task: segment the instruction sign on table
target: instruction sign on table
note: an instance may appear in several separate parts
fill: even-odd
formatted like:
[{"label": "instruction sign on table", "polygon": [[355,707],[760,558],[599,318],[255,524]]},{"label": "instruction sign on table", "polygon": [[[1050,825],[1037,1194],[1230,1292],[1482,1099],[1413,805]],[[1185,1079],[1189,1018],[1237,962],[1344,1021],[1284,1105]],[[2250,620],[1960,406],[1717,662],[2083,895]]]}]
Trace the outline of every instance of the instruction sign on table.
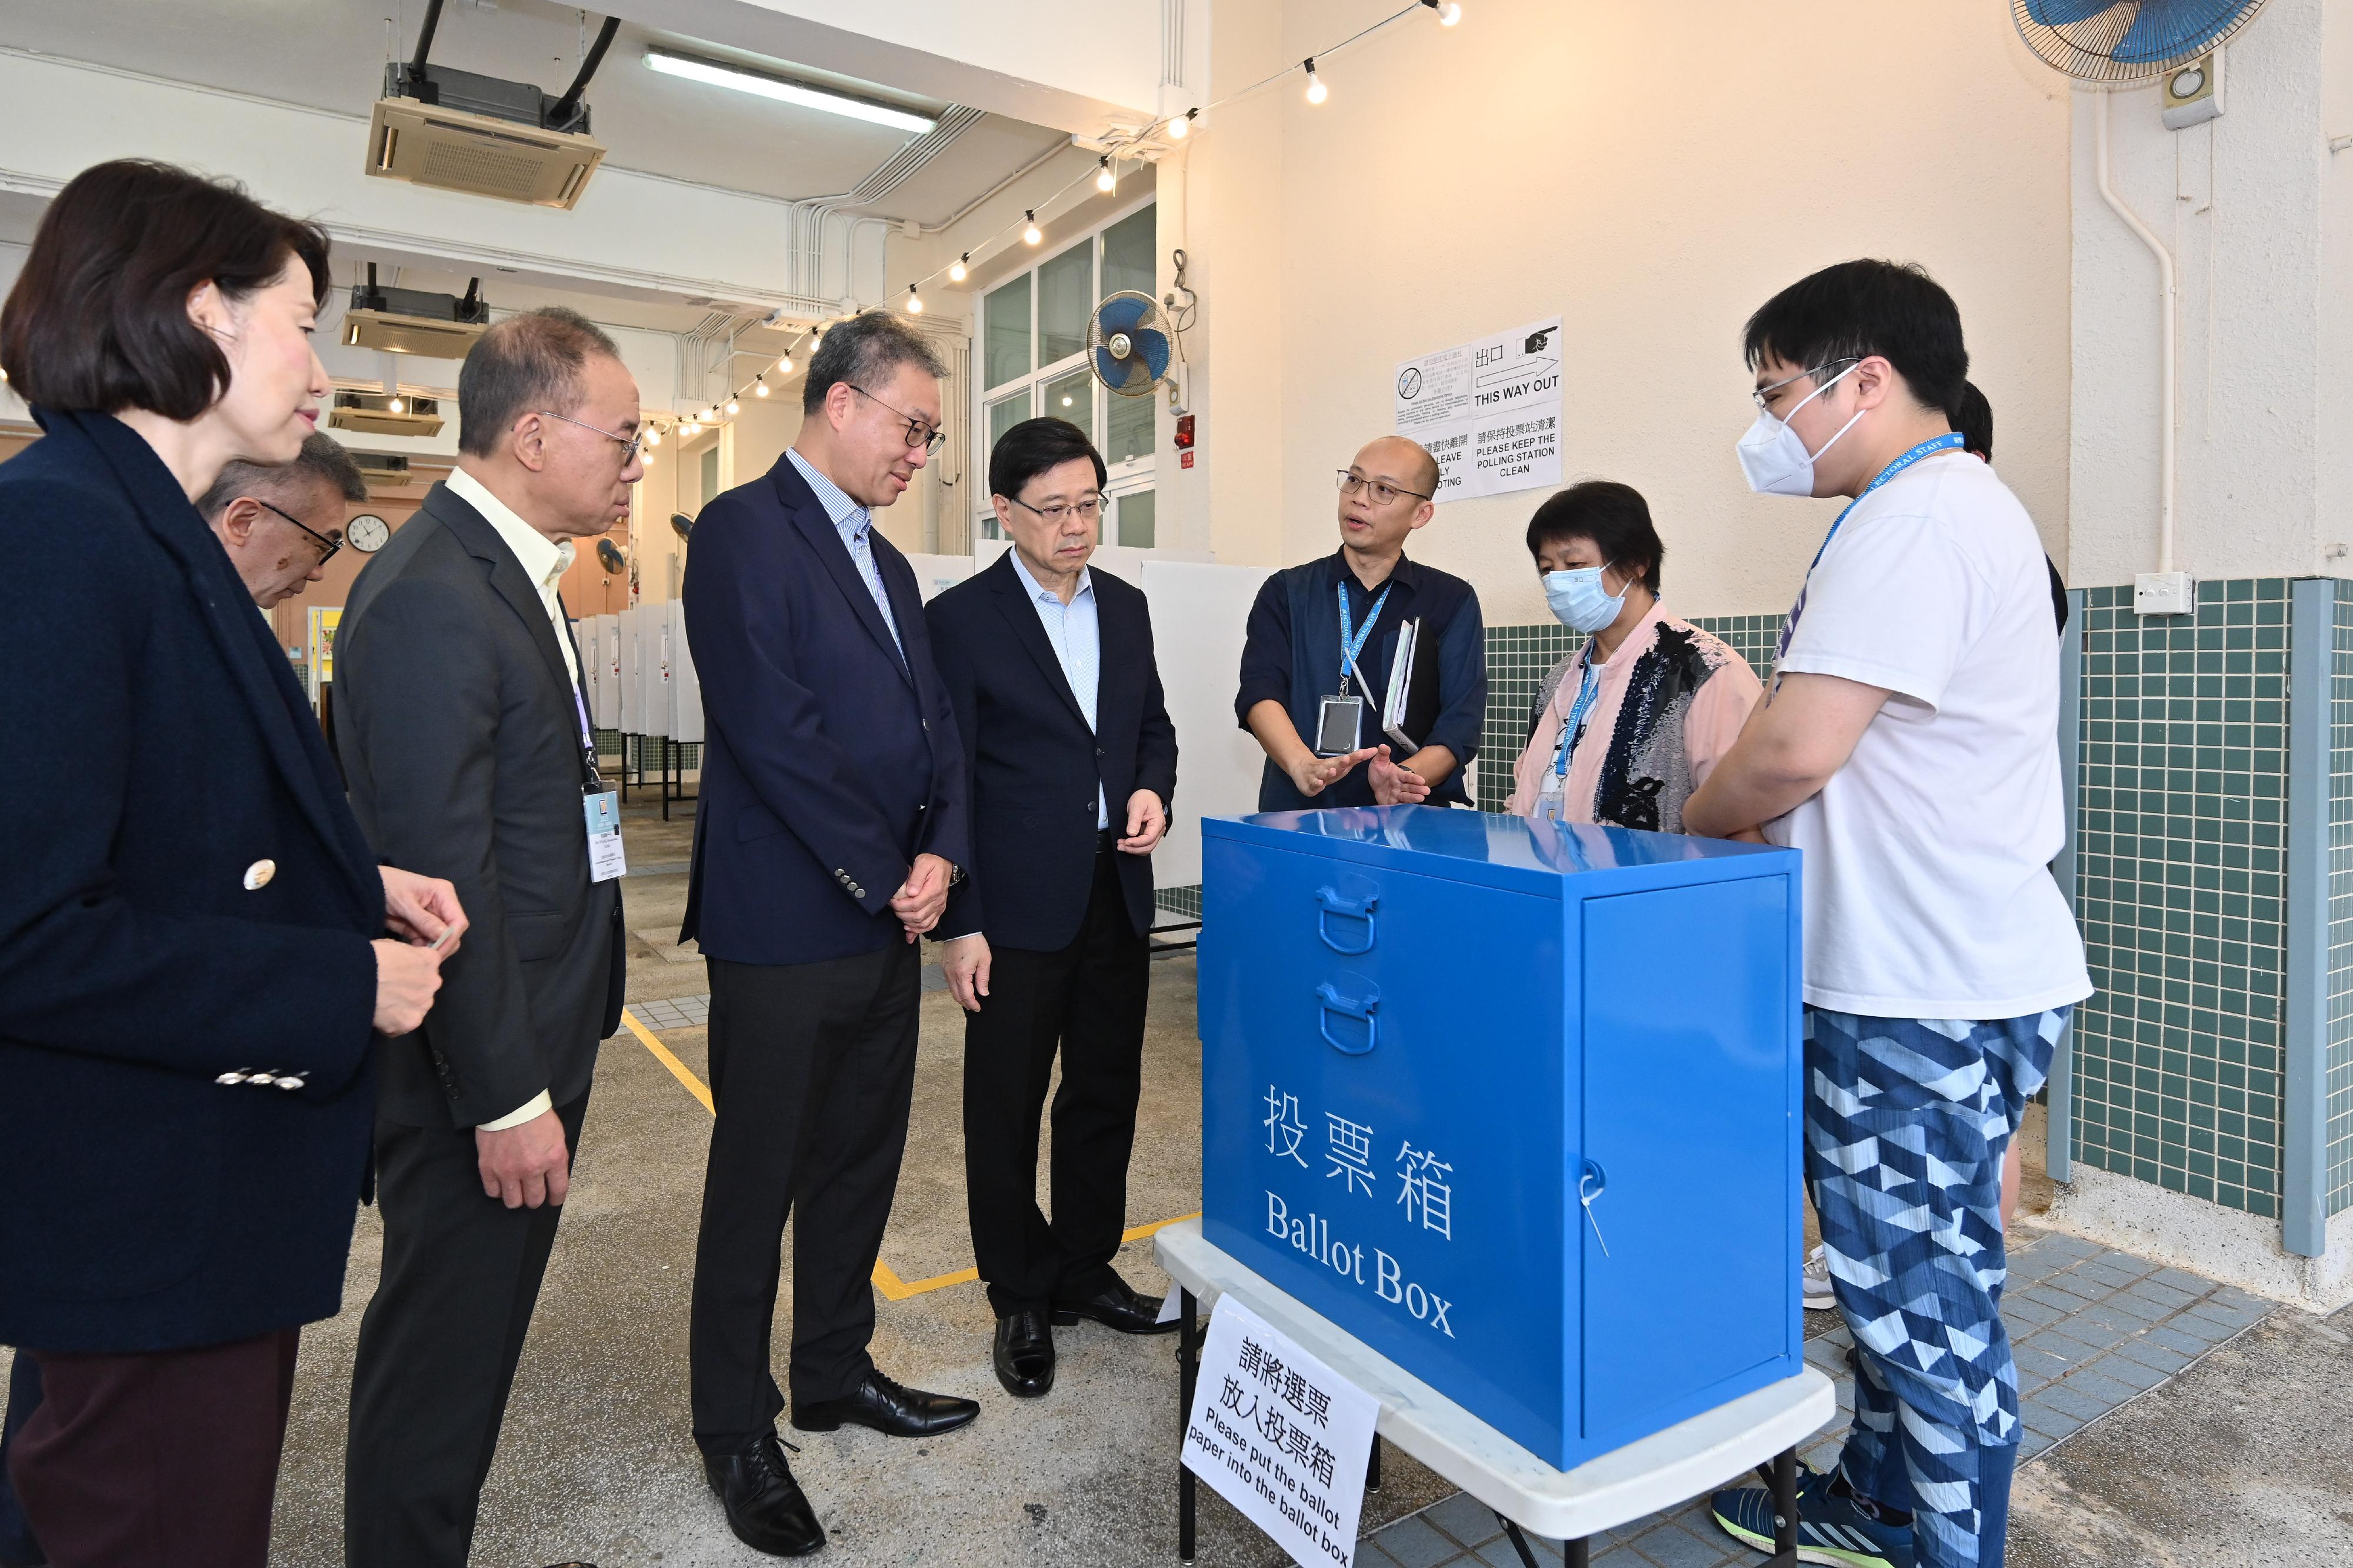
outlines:
[{"label": "instruction sign on table", "polygon": [[1395,387],[1397,432],[1420,442],[1440,461],[1437,500],[1447,501],[1557,485],[1560,481],[1561,317],[1555,317],[1398,363]]},{"label": "instruction sign on table", "polygon": [[1218,1301],[1205,1339],[1182,1462],[1307,1568],[1349,1568],[1356,1557],[1365,1480],[1377,1414],[1377,1402],[1228,1295]]}]

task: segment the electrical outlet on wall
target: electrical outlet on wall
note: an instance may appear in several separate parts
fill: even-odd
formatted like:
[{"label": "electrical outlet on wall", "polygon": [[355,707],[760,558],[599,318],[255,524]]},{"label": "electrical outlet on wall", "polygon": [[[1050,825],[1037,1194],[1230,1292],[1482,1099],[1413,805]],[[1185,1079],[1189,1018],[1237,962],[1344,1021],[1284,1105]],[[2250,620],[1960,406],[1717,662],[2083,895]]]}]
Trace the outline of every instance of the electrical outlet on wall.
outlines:
[{"label": "electrical outlet on wall", "polygon": [[2195,583],[2187,572],[2141,573],[2136,576],[2134,609],[2138,616],[2187,616],[2195,612]]}]

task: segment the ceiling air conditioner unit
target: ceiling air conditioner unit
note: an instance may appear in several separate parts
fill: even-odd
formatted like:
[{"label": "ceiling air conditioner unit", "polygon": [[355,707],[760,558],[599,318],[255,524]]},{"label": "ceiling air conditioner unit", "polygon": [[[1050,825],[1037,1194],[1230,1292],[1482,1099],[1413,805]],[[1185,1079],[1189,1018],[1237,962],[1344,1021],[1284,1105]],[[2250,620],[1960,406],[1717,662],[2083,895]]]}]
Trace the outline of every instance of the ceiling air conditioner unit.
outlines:
[{"label": "ceiling air conditioner unit", "polygon": [[373,109],[365,174],[516,203],[572,209],[607,151],[590,135],[590,112],[581,95],[618,26],[608,18],[573,86],[559,99],[533,86],[426,63],[441,7],[438,0],[428,7],[414,59],[386,66],[385,93]]},{"label": "ceiling air conditioner unit", "polygon": [[406,455],[353,450],[349,454],[364,474],[371,496],[404,492],[411,483],[409,458]]},{"label": "ceiling air conditioner unit", "polygon": [[375,263],[369,263],[367,281],[354,285],[343,321],[342,342],[346,346],[459,361],[491,323],[489,307],[479,292],[479,279],[470,279],[465,296],[377,285]]},{"label": "ceiling air conditioner unit", "polygon": [[369,435],[428,437],[439,435],[445,422],[435,398],[339,391],[334,394],[327,422],[331,427]]}]

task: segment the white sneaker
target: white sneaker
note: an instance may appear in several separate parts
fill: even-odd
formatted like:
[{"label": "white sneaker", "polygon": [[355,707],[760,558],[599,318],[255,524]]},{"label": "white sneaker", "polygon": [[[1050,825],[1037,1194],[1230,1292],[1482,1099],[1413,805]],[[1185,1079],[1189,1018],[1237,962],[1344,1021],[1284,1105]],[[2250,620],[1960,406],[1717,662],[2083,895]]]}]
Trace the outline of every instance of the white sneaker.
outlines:
[{"label": "white sneaker", "polygon": [[1806,1254],[1801,1268],[1801,1290],[1803,1306],[1810,1310],[1826,1310],[1835,1306],[1831,1273],[1824,1247],[1818,1245]]}]

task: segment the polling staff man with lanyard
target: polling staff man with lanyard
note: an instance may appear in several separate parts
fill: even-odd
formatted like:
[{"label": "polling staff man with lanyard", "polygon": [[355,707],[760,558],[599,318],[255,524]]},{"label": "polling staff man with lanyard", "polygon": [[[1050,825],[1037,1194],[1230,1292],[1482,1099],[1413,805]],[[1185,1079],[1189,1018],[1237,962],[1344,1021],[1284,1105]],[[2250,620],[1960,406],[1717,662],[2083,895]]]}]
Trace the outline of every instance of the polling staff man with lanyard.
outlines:
[{"label": "polling staff man with lanyard", "polygon": [[[1828,268],[1775,296],[1747,323],[1745,346],[1760,414],[1737,452],[1753,489],[1774,495],[1852,498],[1816,554],[1781,637],[1772,693],[1683,810],[1687,832],[1727,837],[1751,831],[1804,851],[1805,1161],[1836,1300],[1857,1343],[1856,1420],[1834,1471],[1804,1477],[1799,1495],[1799,1553],[1867,1568],[2000,1568],[2020,1426],[2016,1368],[1998,1306],[2006,1269],[2000,1173],[2028,1100],[2042,1085],[2073,1008],[2093,992],[2077,929],[2048,865],[2063,843],[2056,637],[2042,548],[2025,508],[1949,427],[1968,366],[1957,307],[1919,268],[1866,259]],[[1770,1494],[1752,1487],[1716,1493],[1713,1513],[1728,1534],[1769,1552],[1774,1533]]]},{"label": "polling staff man with lanyard", "polygon": [[[1434,517],[1439,464],[1418,442],[1396,436],[1376,438],[1337,477],[1341,547],[1335,554],[1277,573],[1263,584],[1249,618],[1235,712],[1268,754],[1258,803],[1261,811],[1416,804],[1467,804],[1463,773],[1477,752],[1486,698],[1482,620],[1469,583],[1404,557],[1405,540]],[[1382,710],[1401,627],[1418,621],[1417,641],[1435,663],[1435,713],[1404,756],[1382,731]]]}]

